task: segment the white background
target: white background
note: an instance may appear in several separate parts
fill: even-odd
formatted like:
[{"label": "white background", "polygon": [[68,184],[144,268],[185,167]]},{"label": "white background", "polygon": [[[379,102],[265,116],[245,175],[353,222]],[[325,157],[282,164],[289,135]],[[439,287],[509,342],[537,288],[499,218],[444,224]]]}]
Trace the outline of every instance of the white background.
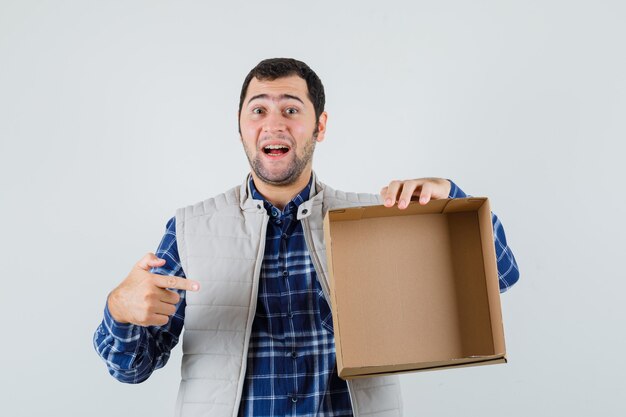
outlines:
[{"label": "white background", "polygon": [[521,282],[502,297],[509,364],[403,375],[402,379],[406,416],[626,416],[625,251],[624,143],[626,132],[626,6],[620,1],[319,1],[212,2],[208,1],[0,1],[0,256],[4,287],[0,292],[0,413],[4,416],[64,415],[69,416],[172,415],[179,380],[181,352],[178,345],[168,365],[139,386],[121,384],[110,377],[92,345],[92,335],[100,321],[106,296],[144,253],[156,250],[166,222],[178,207],[200,201],[243,181],[248,166],[237,135],[236,113],[241,82],[249,70],[264,57],[290,56],[306,61],[319,75],[326,86],[329,117],[327,140],[317,147],[315,166],[321,180],[341,190],[376,192],[391,179],[430,176],[453,178],[469,194],[491,197],[493,210],[501,217],[521,271]]}]

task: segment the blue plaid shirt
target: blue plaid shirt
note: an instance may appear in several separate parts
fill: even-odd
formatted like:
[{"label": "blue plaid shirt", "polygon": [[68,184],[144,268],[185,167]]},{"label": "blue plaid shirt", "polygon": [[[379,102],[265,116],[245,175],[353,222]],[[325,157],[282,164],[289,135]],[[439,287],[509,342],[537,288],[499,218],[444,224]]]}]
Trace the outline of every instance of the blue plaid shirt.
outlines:
[{"label": "blue plaid shirt", "polygon": [[[265,251],[259,284],[257,309],[252,328],[246,376],[239,416],[352,416],[351,405],[346,383],[337,376],[331,311],[325,299],[305,243],[301,222],[296,219],[297,207],[309,198],[311,182],[281,211],[263,198],[249,180],[254,199],[263,199],[270,218],[267,229]],[[145,327],[115,322],[106,306],[103,320],[94,335],[95,348],[106,363],[110,373],[121,382],[138,383],[147,379],[154,370],[163,367],[167,362],[171,350],[177,343],[183,327],[185,307],[184,291],[179,291],[181,298],[176,311],[167,325]],[[514,257],[507,245],[504,230],[497,216],[492,213],[500,289],[503,293],[519,279],[519,271]],[[167,223],[166,232],[155,255],[166,260],[165,266],[153,268],[152,273],[184,277],[176,244],[175,218]],[[463,191],[452,182],[450,198],[467,197]]]}]

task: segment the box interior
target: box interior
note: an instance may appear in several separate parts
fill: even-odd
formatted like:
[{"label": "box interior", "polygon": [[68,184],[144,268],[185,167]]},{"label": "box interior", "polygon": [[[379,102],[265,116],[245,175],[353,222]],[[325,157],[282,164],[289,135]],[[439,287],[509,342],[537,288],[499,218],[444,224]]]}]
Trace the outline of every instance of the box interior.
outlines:
[{"label": "box interior", "polygon": [[490,289],[488,275],[498,274],[493,266],[495,255],[485,257],[484,251],[493,252],[493,236],[487,199],[438,200],[421,207],[415,203],[405,210],[375,206],[330,212],[327,226],[331,244],[331,285],[333,289],[334,322],[338,356],[344,376],[354,373],[386,373],[411,369],[441,367],[502,357],[504,353],[503,337],[499,306],[499,293],[494,294],[493,282]]}]

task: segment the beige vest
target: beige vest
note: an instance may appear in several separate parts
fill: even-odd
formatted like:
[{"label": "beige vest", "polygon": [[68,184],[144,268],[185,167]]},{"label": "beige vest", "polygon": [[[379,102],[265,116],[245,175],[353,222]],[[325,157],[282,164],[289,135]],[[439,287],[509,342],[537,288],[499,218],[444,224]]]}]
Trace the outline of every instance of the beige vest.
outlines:
[{"label": "beige vest", "polygon": [[[202,283],[200,292],[187,292],[183,344],[182,376],[176,408],[176,417],[237,417],[246,370],[248,345],[256,307],[260,272],[263,259],[267,223],[269,218],[261,200],[252,200],[247,179],[243,184],[215,197],[194,205],[179,209],[176,214],[177,243],[182,265],[187,276]],[[323,215],[331,208],[380,204],[379,196],[371,194],[359,194],[336,191],[316,181],[314,176],[310,199],[299,206],[297,217],[302,222],[306,243],[320,283],[330,305],[325,248],[323,238]],[[355,416],[386,417],[401,417],[402,403],[398,378],[394,375],[347,381]]]}]

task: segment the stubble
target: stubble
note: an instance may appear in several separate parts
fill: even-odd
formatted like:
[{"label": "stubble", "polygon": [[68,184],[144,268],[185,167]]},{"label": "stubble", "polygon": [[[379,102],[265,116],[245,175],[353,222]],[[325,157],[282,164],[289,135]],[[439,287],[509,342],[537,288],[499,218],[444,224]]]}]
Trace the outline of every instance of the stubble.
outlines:
[{"label": "stubble", "polygon": [[294,152],[295,157],[286,168],[279,172],[272,172],[263,165],[262,160],[263,149],[257,149],[255,156],[246,145],[245,141],[242,140],[245,152],[250,164],[252,170],[260,180],[268,184],[275,185],[290,185],[296,182],[309,163],[312,161],[316,143],[316,134],[310,140],[305,143],[304,151],[302,157],[298,157],[297,148],[294,146],[291,147],[290,152]]}]

